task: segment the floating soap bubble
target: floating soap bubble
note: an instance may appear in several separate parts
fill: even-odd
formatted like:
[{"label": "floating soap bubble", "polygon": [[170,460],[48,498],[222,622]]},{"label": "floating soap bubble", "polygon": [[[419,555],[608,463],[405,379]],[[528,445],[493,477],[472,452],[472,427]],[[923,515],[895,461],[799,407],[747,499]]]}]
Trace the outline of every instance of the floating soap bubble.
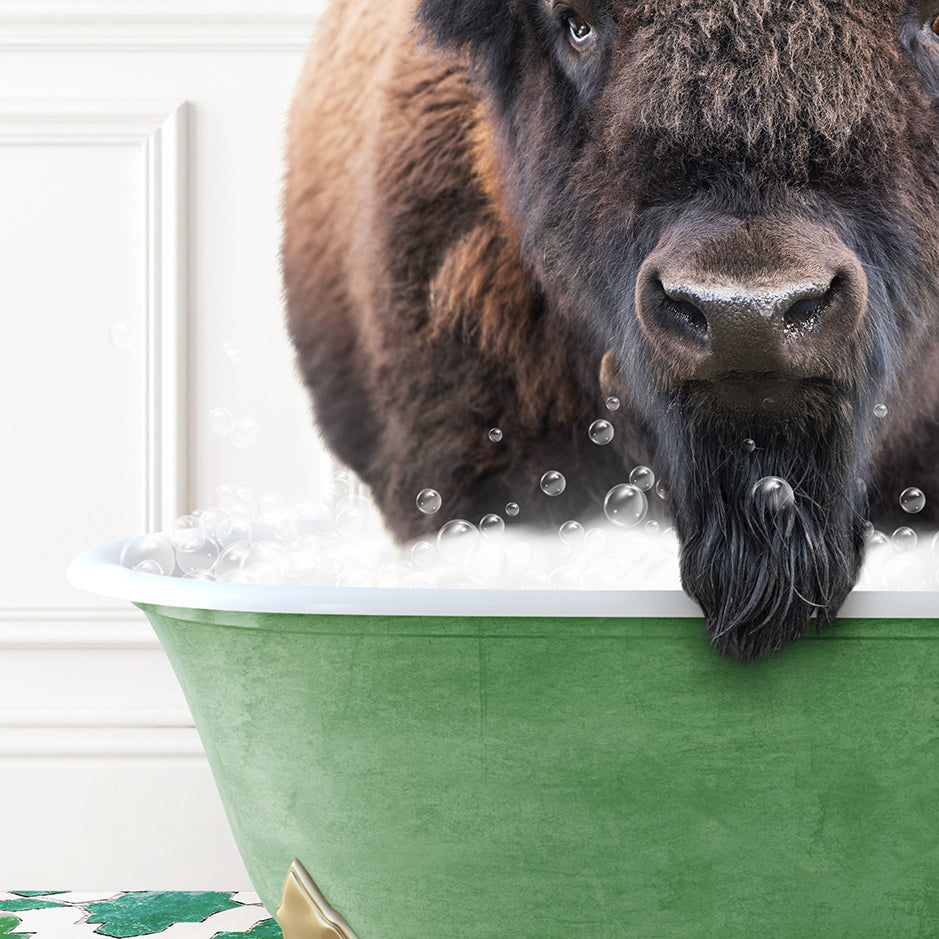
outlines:
[{"label": "floating soap bubble", "polygon": [[660,480],[655,483],[654,489],[656,496],[663,500],[667,500],[667,493],[663,482]]},{"label": "floating soap bubble", "polygon": [[887,414],[888,410],[886,405],[882,403],[874,405],[873,412],[876,417],[880,419],[884,418]]},{"label": "floating soap bubble", "polygon": [[889,544],[891,539],[883,532],[872,528],[866,535],[866,541],[869,547],[874,548]]},{"label": "floating soap bubble", "polygon": [[780,477],[772,476],[766,476],[757,481],[751,489],[750,497],[755,506],[776,516],[793,508],[794,504],[794,492],[788,482]]},{"label": "floating soap bubble", "polygon": [[410,551],[410,556],[411,560],[417,567],[422,568],[431,566],[434,562],[437,553],[435,548],[430,542],[421,540],[412,545]]},{"label": "floating soap bubble", "polygon": [[770,397],[765,397],[762,402],[762,407],[766,410],[770,410],[774,408],[776,404],[775,398]]},{"label": "floating soap bubble", "polygon": [[482,535],[488,538],[494,538],[503,534],[505,530],[505,521],[498,515],[493,513],[489,513],[480,520],[479,526],[479,530]]},{"label": "floating soap bubble", "polygon": [[647,499],[644,491],[634,484],[630,483],[623,483],[611,488],[606,495],[604,501],[604,512],[609,521],[620,528],[630,528],[639,524],[645,516],[647,511]]},{"label": "floating soap bubble", "polygon": [[[119,562],[122,566],[135,570],[142,570],[147,573],[172,574],[175,566],[175,552],[169,537],[163,534],[145,534],[136,537],[127,542],[122,549]],[[140,565],[147,562],[143,569]]]},{"label": "floating soap bubble", "polygon": [[182,546],[177,546],[175,554],[176,564],[186,574],[212,571],[221,552],[218,543],[210,538],[203,538],[202,542],[197,547],[189,548]]},{"label": "floating soap bubble", "polygon": [[645,529],[649,534],[654,535],[658,535],[660,528],[660,523],[656,520],[653,519],[646,522]]},{"label": "floating soap bubble", "polygon": [[235,447],[244,450],[254,449],[257,443],[260,429],[260,424],[256,419],[248,417],[249,418],[243,418],[235,422],[231,429],[230,438]]},{"label": "floating soap bubble", "polygon": [[756,445],[754,440],[750,438],[745,438],[741,444],[741,448],[747,455],[755,451]]},{"label": "floating soap bubble", "polygon": [[505,507],[505,514],[511,517],[515,517],[519,515],[520,509],[519,505],[514,502],[508,502]]},{"label": "floating soap bubble", "polygon": [[605,403],[608,410],[614,411],[618,410],[621,404],[620,399],[617,397],[612,395],[607,397]]},{"label": "floating soap bubble", "polygon": [[192,513],[194,517],[198,519],[204,529],[209,530],[214,529],[227,519],[228,515],[227,511],[219,506],[211,506],[206,509],[196,510]]},{"label": "floating soap bubble", "polygon": [[121,351],[126,351],[133,347],[136,341],[136,329],[129,323],[121,321],[112,323],[109,330],[109,341],[112,346]]},{"label": "floating soap bubble", "polygon": [[416,506],[423,514],[428,515],[435,514],[442,507],[442,498],[438,492],[431,488],[425,488],[419,492],[416,498]]},{"label": "floating soap bubble", "polygon": [[891,536],[891,542],[896,549],[901,552],[908,552],[912,551],[916,548],[918,541],[918,537],[915,531],[911,527],[903,526],[896,529]]},{"label": "floating soap bubble", "polygon": [[188,551],[193,551],[198,549],[206,538],[206,532],[201,520],[193,515],[185,515],[176,519],[171,527],[170,538],[175,549],[182,549]]},{"label": "floating soap bubble", "polygon": [[566,480],[562,473],[555,470],[549,470],[542,475],[540,482],[540,486],[543,492],[548,496],[555,497],[561,494],[566,489]]},{"label": "floating soap bubble", "polygon": [[605,445],[611,442],[614,436],[614,430],[613,426],[610,422],[603,419],[599,419],[592,422],[588,429],[588,435],[591,441],[598,445]]},{"label": "floating soap bubble", "polygon": [[652,469],[646,466],[640,465],[632,469],[629,475],[629,482],[644,492],[649,490],[655,485],[655,475]]},{"label": "floating soap bubble", "polygon": [[561,543],[570,547],[575,547],[580,545],[584,542],[585,536],[585,531],[581,523],[575,520],[567,520],[559,528],[558,533]]},{"label": "floating soap bubble", "polygon": [[321,493],[323,502],[327,507],[331,507],[352,493],[354,487],[353,476],[348,472],[340,470],[331,474]]},{"label": "floating soap bubble", "polygon": [[920,489],[913,487],[909,487],[904,489],[900,496],[899,501],[901,508],[908,513],[913,514],[920,512],[924,507],[926,502],[926,498],[924,494]]},{"label": "floating soap bubble", "polygon": [[238,365],[242,363],[244,357],[242,352],[238,345],[233,340],[229,340],[222,343],[221,348],[224,356],[229,363],[234,365]]},{"label": "floating soap bubble", "polygon": [[229,410],[224,408],[215,408],[210,411],[208,415],[208,422],[210,431],[217,436],[225,436],[232,432],[234,424],[234,420],[233,416]]},{"label": "floating soap bubble", "polygon": [[454,519],[445,523],[438,532],[437,539],[437,547],[441,556],[450,561],[462,563],[478,549],[480,540],[479,532],[471,522],[463,519]]},{"label": "floating soap bubble", "polygon": [[497,427],[489,429],[488,435],[488,439],[492,442],[496,443],[501,441],[503,438],[503,433],[501,429]]}]

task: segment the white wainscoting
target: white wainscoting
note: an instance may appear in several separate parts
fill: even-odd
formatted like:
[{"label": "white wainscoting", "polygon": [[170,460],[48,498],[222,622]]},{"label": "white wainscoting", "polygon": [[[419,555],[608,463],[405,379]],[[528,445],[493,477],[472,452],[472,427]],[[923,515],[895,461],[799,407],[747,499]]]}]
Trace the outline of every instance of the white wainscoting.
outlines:
[{"label": "white wainscoting", "polygon": [[[249,887],[184,698],[146,619],[130,605],[84,594],[63,580],[68,560],[91,545],[167,525],[178,515],[213,503],[215,487],[229,481],[297,501],[316,497],[332,465],[315,436],[283,325],[277,261],[283,118],[320,3],[253,0],[92,3],[0,0],[0,294],[5,331],[0,350],[0,488],[4,513],[0,551],[0,796],[4,810],[0,848],[0,888],[237,889]],[[258,448],[242,451],[208,431],[207,414],[219,405],[261,422]],[[221,351],[233,342],[241,352],[236,364]]]}]

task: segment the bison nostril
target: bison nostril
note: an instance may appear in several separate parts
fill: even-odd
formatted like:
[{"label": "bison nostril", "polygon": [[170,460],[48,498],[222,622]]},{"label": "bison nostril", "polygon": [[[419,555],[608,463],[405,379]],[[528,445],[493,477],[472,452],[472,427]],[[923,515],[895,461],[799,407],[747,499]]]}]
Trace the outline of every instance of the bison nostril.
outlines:
[{"label": "bison nostril", "polygon": [[802,297],[794,301],[784,312],[784,324],[787,329],[800,329],[814,325],[818,318],[828,308],[841,286],[841,277],[834,277],[824,294]]},{"label": "bison nostril", "polygon": [[700,309],[691,303],[683,300],[679,300],[668,298],[667,307],[675,319],[690,330],[697,333],[706,334],[708,327],[707,319]]}]

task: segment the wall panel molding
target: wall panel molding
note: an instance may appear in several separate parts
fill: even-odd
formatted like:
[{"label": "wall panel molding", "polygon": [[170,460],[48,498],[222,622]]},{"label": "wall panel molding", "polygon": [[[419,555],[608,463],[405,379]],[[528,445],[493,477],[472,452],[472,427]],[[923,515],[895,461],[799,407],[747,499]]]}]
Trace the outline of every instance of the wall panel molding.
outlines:
[{"label": "wall panel molding", "polygon": [[0,146],[33,145],[62,146],[133,146],[139,151],[143,231],[145,382],[146,411],[140,423],[144,436],[145,468],[143,517],[149,530],[166,529],[187,503],[186,424],[185,420],[186,370],[188,179],[187,167],[188,107],[186,102],[146,101],[22,100],[0,99]]}]

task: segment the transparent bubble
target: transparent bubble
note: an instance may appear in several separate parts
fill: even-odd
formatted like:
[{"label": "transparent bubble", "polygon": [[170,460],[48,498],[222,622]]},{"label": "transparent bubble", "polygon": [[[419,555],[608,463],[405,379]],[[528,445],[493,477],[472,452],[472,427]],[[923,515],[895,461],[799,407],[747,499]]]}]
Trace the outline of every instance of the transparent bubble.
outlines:
[{"label": "transparent bubble", "polygon": [[166,573],[158,562],[151,558],[147,558],[134,565],[133,569],[135,572],[159,575],[163,575]]},{"label": "transparent bubble", "polygon": [[592,554],[599,554],[606,550],[609,542],[609,535],[603,528],[591,528],[585,533],[584,544],[585,549]]},{"label": "transparent bubble", "polygon": [[501,441],[503,438],[503,433],[501,429],[497,427],[489,429],[488,435],[488,439],[492,442],[496,443]]},{"label": "transparent bubble", "polygon": [[230,438],[235,447],[244,450],[250,450],[255,448],[258,439],[260,428],[260,424],[256,419],[248,417],[236,421],[231,429]]},{"label": "transparent bubble", "polygon": [[413,544],[410,550],[410,557],[412,562],[419,568],[425,568],[433,565],[437,553],[435,547],[428,541],[421,540]]},{"label": "transparent bubble", "polygon": [[238,365],[242,363],[244,357],[241,349],[234,341],[229,340],[222,343],[221,349],[224,356],[229,363],[234,365]]},{"label": "transparent bubble", "polygon": [[548,573],[542,570],[534,569],[525,573],[522,580],[522,586],[527,589],[541,589],[550,588],[552,584],[551,578]]},{"label": "transparent bubble", "polygon": [[297,538],[299,531],[299,517],[295,511],[285,508],[281,510],[270,511],[262,515],[262,520],[270,535],[278,541],[287,544],[292,543]]},{"label": "transparent bubble", "polygon": [[581,523],[575,520],[567,520],[559,528],[558,533],[561,543],[570,547],[576,547],[584,543],[585,535],[585,531]]},{"label": "transparent bubble", "polygon": [[193,514],[207,531],[215,528],[227,519],[228,515],[227,511],[219,506],[210,506],[208,509],[196,510]]},{"label": "transparent bubble", "polygon": [[127,351],[135,345],[136,339],[136,329],[129,323],[121,321],[112,323],[109,330],[109,341],[112,346],[121,351]]},{"label": "transparent bubble", "polygon": [[667,499],[667,493],[663,482],[661,480],[656,482],[654,489],[655,493],[659,498],[663,500]]},{"label": "transparent bubble", "polygon": [[180,569],[186,574],[212,571],[218,559],[220,552],[219,544],[211,538],[204,538],[199,546],[192,548],[177,546],[176,551],[176,562]]},{"label": "transparent bubble", "polygon": [[779,477],[769,476],[760,479],[751,489],[750,498],[757,508],[775,515],[790,510],[794,505],[794,492],[787,481]]},{"label": "transparent bubble", "polygon": [[614,411],[619,409],[621,403],[619,398],[611,395],[607,397],[605,403],[608,410]]},{"label": "transparent bubble", "polygon": [[504,574],[507,567],[506,553],[501,545],[493,542],[480,544],[480,550],[473,552],[466,560],[466,573],[480,583],[489,586],[495,585]]},{"label": "transparent bubble", "polygon": [[624,483],[611,488],[606,495],[604,501],[604,512],[609,521],[618,527],[629,528],[636,526],[643,520],[647,511],[647,499],[644,491],[634,484]]},{"label": "transparent bubble", "polygon": [[268,515],[279,513],[288,509],[285,499],[279,495],[275,494],[266,494],[260,499],[258,507],[259,513],[262,518]]},{"label": "transparent bubble", "polygon": [[224,547],[220,554],[216,563],[215,573],[218,580],[228,581],[237,575],[241,575],[254,560],[254,554],[251,543],[244,541],[238,541]]},{"label": "transparent bubble", "polygon": [[598,445],[605,445],[611,442],[614,436],[614,427],[610,422],[603,419],[599,419],[592,422],[588,429],[588,435],[591,441]]},{"label": "transparent bubble", "polygon": [[241,503],[236,503],[230,508],[228,516],[215,528],[215,538],[222,547],[239,542],[250,542],[252,535],[252,526],[254,521],[253,512],[250,508]]},{"label": "transparent bubble", "polygon": [[494,538],[503,534],[505,530],[505,521],[498,515],[493,513],[489,513],[480,520],[479,526],[479,530],[482,535],[489,538]]},{"label": "transparent bubble", "polygon": [[188,551],[197,550],[202,544],[207,536],[201,520],[193,515],[185,515],[176,519],[172,526],[170,534],[171,541],[175,549],[182,549]]},{"label": "transparent bubble", "polygon": [[750,438],[745,438],[741,445],[741,449],[748,454],[754,452],[756,445],[754,440]]},{"label": "transparent bubble", "polygon": [[866,535],[866,540],[869,547],[874,548],[891,543],[889,537],[883,532],[872,528]]},{"label": "transparent bubble", "polygon": [[901,552],[909,552],[916,548],[918,541],[918,537],[916,533],[913,529],[906,526],[903,526],[896,529],[891,536],[891,542],[896,549]]},{"label": "transparent bubble", "polygon": [[655,485],[655,475],[652,469],[646,466],[637,466],[632,469],[629,475],[629,482],[644,492],[648,491]]},{"label": "transparent bubble", "polygon": [[561,494],[566,488],[566,480],[562,473],[555,470],[549,470],[542,475],[540,482],[540,486],[543,492],[549,496],[555,497]]},{"label": "transparent bubble", "polygon": [[520,509],[519,505],[514,502],[508,502],[505,507],[505,514],[511,517],[515,517],[519,515]]},{"label": "transparent bubble", "polygon": [[888,411],[886,404],[881,403],[874,406],[873,412],[876,417],[880,419],[884,418],[887,415]]},{"label": "transparent bubble", "polygon": [[656,520],[653,519],[646,522],[645,528],[646,532],[652,535],[658,535],[660,528],[660,523]]},{"label": "transparent bubble", "polygon": [[442,526],[437,535],[437,547],[441,556],[448,560],[461,563],[478,550],[480,539],[479,532],[471,522],[463,519],[454,519],[447,522]]},{"label": "transparent bubble", "polygon": [[225,483],[218,486],[215,491],[215,495],[216,501],[220,507],[226,510],[230,509],[232,505],[240,501],[238,494],[237,487],[232,484]]},{"label": "transparent bubble", "polygon": [[531,563],[534,556],[534,548],[530,542],[523,540],[512,542],[511,550],[508,555],[507,560],[508,567],[515,571],[525,571]]},{"label": "transparent bubble", "polygon": [[119,560],[120,565],[133,570],[139,570],[139,565],[145,562],[149,562],[144,570],[149,573],[158,573],[166,575],[171,575],[174,569],[175,561],[175,552],[169,537],[163,534],[144,534],[131,539],[123,546]]},{"label": "transparent bubble", "polygon": [[583,577],[580,571],[570,565],[563,565],[552,570],[550,574],[550,582],[552,586],[562,588],[575,588],[583,586]]},{"label": "transparent bubble", "polygon": [[901,508],[908,513],[913,514],[920,512],[924,507],[926,502],[926,498],[924,494],[920,489],[913,487],[909,487],[904,489],[900,496],[899,501]]},{"label": "transparent bubble", "polygon": [[770,410],[774,408],[776,404],[775,398],[770,397],[765,397],[762,402],[762,407],[766,410]]},{"label": "transparent bubble", "polygon": [[347,497],[352,493],[354,484],[352,475],[348,472],[344,471],[337,471],[330,476],[322,493],[323,502],[329,507],[331,507],[341,500]]},{"label": "transparent bubble", "polygon": [[215,408],[209,412],[208,419],[209,428],[212,433],[217,436],[225,436],[232,432],[234,424],[234,420],[233,416],[229,410],[224,408]]},{"label": "transparent bubble", "polygon": [[353,537],[362,534],[367,527],[368,515],[368,502],[360,497],[350,497],[337,504],[335,508],[334,525],[337,532],[344,537]]},{"label": "transparent bubble", "polygon": [[442,507],[442,498],[438,492],[431,488],[425,488],[419,492],[415,500],[417,508],[424,514],[428,515],[435,514]]}]

